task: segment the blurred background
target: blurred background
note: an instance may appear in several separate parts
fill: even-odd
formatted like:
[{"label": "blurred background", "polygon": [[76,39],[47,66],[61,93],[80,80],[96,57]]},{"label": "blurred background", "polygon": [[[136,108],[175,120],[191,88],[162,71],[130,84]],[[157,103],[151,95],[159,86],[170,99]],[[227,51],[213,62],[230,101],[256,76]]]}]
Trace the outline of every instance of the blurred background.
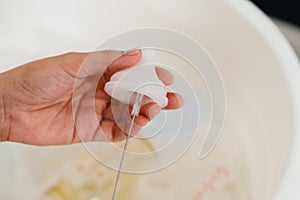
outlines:
[{"label": "blurred background", "polygon": [[295,50],[299,58],[300,56],[300,2],[297,0],[252,0],[253,4],[254,3],[270,16],[271,16],[273,20],[278,26],[282,31],[288,39],[291,44]]}]

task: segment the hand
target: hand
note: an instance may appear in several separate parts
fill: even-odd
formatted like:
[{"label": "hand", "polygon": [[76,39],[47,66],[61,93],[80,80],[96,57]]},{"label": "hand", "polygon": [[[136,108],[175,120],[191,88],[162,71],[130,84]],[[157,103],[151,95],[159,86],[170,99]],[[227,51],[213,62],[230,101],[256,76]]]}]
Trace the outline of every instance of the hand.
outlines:
[{"label": "hand", "polygon": [[[119,141],[124,139],[128,136],[117,125],[112,117],[110,104],[111,98],[104,92],[104,85],[114,73],[132,66],[138,62],[142,56],[141,51],[137,50],[125,54],[119,51],[103,51],[88,53],[69,53],[39,60],[26,64],[4,73],[0,74],[0,110],[0,139],[3,141],[11,141],[37,145],[46,145],[67,144],[88,141]],[[96,77],[100,74],[102,74],[95,90],[90,90],[92,95],[83,95],[79,98],[88,98],[94,100],[95,105],[88,105],[77,110],[78,113],[84,113],[84,109],[95,108],[100,127],[102,136],[92,127],[79,137],[73,115],[72,101],[73,87],[76,80],[80,79],[84,85],[88,85],[92,77]],[[158,114],[161,108],[156,103],[148,103],[141,108],[141,114],[135,119],[135,124],[139,126],[144,126],[154,117]],[[168,93],[169,104],[163,109],[176,109],[182,106],[183,101],[180,95],[175,93]],[[167,71],[160,68],[156,68],[158,76],[166,86],[173,83],[173,76]],[[84,77],[77,77],[78,72],[84,64],[86,67]],[[91,102],[87,99],[78,99],[82,102]],[[84,62],[86,57],[90,58],[88,62]],[[86,123],[89,123],[88,118]]]}]

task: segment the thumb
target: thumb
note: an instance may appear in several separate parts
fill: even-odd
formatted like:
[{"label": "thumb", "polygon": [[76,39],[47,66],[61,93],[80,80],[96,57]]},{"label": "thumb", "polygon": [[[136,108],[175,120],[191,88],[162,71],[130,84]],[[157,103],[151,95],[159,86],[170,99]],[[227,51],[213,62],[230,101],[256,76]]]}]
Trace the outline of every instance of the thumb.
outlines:
[{"label": "thumb", "polygon": [[110,77],[114,73],[121,70],[128,68],[135,64],[140,60],[141,56],[141,50],[128,51],[126,52],[123,51],[107,50],[104,51],[89,52],[81,53],[71,53],[67,54],[67,63],[70,64],[66,67],[71,67],[74,75],[79,78],[85,78],[90,76],[102,74],[105,72],[108,77]]},{"label": "thumb", "polygon": [[115,73],[119,71],[123,70],[132,66],[138,63],[138,61],[140,61],[142,54],[141,50],[131,50],[124,53],[124,54],[110,64],[107,68],[105,72],[106,78],[109,79]]}]

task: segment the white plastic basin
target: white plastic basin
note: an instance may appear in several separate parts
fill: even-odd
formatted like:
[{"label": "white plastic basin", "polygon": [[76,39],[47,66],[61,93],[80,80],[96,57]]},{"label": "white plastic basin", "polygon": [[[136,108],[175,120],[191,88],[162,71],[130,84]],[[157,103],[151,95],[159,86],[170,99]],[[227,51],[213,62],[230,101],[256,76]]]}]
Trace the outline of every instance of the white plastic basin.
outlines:
[{"label": "white plastic basin", "polygon": [[[226,160],[233,171],[235,179],[241,178],[241,184],[250,195],[244,199],[260,200],[264,199],[291,200],[300,200],[299,179],[300,159],[296,159],[300,152],[300,93],[298,88],[300,84],[300,74],[298,60],[286,40],[269,19],[248,1],[238,0],[189,0],[181,1],[163,0],[143,1],[139,0],[121,1],[63,1],[55,0],[46,2],[30,0],[26,1],[3,0],[0,7],[0,23],[1,27],[0,46],[1,72],[32,60],[69,51],[87,51],[92,50],[105,40],[121,32],[142,27],[159,27],[171,29],[181,32],[196,40],[205,48],[218,66],[225,85],[227,97],[227,114],[223,135],[211,157],[199,162],[199,169],[193,171],[193,175],[205,179],[206,169]],[[10,143],[0,143],[0,199],[34,199],[56,172],[62,170],[62,165],[67,162],[87,153],[78,145],[59,147],[34,147]],[[188,156],[173,166],[183,166],[182,169],[190,165]],[[178,181],[187,186],[195,184],[182,179]],[[199,151],[197,141],[191,149]],[[242,183],[246,176],[247,184]],[[180,188],[175,189],[180,193]]]}]

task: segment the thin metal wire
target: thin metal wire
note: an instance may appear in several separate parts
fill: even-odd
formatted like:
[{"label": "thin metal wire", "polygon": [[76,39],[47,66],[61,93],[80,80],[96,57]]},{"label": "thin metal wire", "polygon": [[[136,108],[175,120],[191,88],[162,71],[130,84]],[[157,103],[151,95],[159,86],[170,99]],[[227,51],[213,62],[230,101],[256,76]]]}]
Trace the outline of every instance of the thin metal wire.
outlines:
[{"label": "thin metal wire", "polygon": [[125,157],[125,154],[127,149],[129,138],[130,140],[131,133],[133,129],[134,121],[136,117],[139,114],[140,110],[140,104],[142,100],[143,96],[142,94],[137,94],[135,103],[133,107],[132,114],[133,115],[132,119],[128,133],[127,138],[125,142],[125,143],[121,158],[119,165],[118,171],[116,179],[113,193],[112,198],[112,200],[115,200],[118,186],[119,181],[122,167],[123,166],[123,162]]}]

